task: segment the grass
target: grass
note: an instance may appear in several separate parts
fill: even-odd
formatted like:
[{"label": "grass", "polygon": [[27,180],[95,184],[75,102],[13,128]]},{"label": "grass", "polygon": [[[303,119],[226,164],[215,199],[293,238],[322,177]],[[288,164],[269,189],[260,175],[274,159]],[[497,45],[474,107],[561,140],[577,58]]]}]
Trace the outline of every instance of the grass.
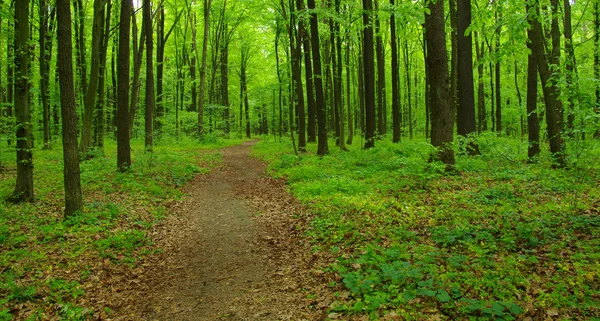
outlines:
[{"label": "grass", "polygon": [[[292,155],[289,141],[263,141],[254,149],[254,154],[268,161],[271,175],[287,177],[291,192],[308,207],[311,219],[307,235],[311,239],[315,252],[324,252],[337,258],[325,269],[334,277],[330,286],[338,298],[330,306],[331,315],[377,319],[394,316],[409,320],[437,319],[456,320],[513,320],[527,318],[552,318],[564,320],[600,320],[600,225],[598,156],[600,152],[597,142],[571,144],[579,149],[570,151],[572,168],[561,170],[550,169],[549,155],[543,153],[538,164],[526,164],[527,145],[515,140],[485,135],[478,140],[482,155],[477,157],[457,156],[456,173],[446,173],[442,164],[426,162],[433,147],[422,141],[416,140],[394,145],[386,141],[378,141],[374,149],[362,150],[354,144],[349,152],[341,152],[330,142],[331,155],[321,158],[311,152],[298,156]],[[310,152],[317,147],[309,144]]]},{"label": "grass", "polygon": [[[69,320],[85,320],[93,317],[110,318],[111,302],[90,301],[90,294],[100,297],[119,284],[108,285],[109,271],[128,274],[138,271],[149,254],[160,252],[149,232],[168,215],[168,205],[184,196],[181,187],[197,174],[207,172],[222,159],[219,153],[199,153],[199,151],[237,144],[241,140],[215,140],[201,144],[189,139],[175,140],[164,137],[150,154],[143,152],[143,142],[134,140],[132,147],[133,164],[127,173],[116,173],[116,144],[108,140],[104,153],[81,163],[81,176],[84,199],[84,211],[64,221],[62,213],[63,207],[62,148],[57,142],[52,150],[34,150],[34,180],[36,201],[31,204],[15,205],[0,201],[0,320],[20,319],[39,320],[59,318]],[[0,151],[0,164],[5,165],[0,170],[0,199],[4,200],[11,194],[15,182],[14,153],[4,144]]]}]

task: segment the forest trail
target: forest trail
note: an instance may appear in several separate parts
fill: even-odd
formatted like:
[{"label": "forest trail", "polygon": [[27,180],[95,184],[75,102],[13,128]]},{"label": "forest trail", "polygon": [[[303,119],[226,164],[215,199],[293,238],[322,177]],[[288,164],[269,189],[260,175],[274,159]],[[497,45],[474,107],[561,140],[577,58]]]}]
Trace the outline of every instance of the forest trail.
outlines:
[{"label": "forest trail", "polygon": [[308,308],[311,303],[301,289],[315,280],[310,275],[311,255],[303,249],[295,225],[301,223],[290,216],[301,210],[300,204],[287,193],[284,182],[267,177],[264,163],[249,156],[249,147],[257,142],[253,141],[236,146],[222,149],[224,163],[208,174],[198,176],[186,186],[188,196],[174,206],[163,230],[158,232],[161,236],[159,244],[164,251],[162,255],[164,259],[160,264],[149,268],[149,291],[140,295],[140,303],[131,317],[147,320],[318,320],[323,318],[318,312]]}]

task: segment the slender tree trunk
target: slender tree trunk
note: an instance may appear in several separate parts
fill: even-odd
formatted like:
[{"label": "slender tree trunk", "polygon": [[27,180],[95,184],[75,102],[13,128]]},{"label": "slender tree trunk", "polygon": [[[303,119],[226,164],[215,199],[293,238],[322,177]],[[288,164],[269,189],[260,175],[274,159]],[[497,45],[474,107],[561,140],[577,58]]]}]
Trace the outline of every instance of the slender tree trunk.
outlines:
[{"label": "slender tree trunk", "polygon": [[87,67],[85,49],[85,28],[84,30],[85,22],[85,14],[83,6],[83,0],[74,0],[73,3],[75,19],[75,36],[76,44],[75,44],[77,55],[76,60],[79,77],[80,98],[82,101],[82,105],[85,105],[84,100],[83,102],[88,87],[87,76]]},{"label": "slender tree trunk", "polygon": [[327,130],[326,125],[326,118],[324,101],[322,77],[320,57],[320,51],[319,36],[317,14],[314,12],[315,4],[314,0],[308,0],[308,9],[311,10],[310,15],[311,37],[311,45],[313,60],[315,94],[318,125],[318,146],[317,155],[322,156],[328,154]]},{"label": "slender tree trunk", "polygon": [[525,127],[523,114],[522,109],[522,98],[520,89],[520,85],[518,82],[518,71],[519,73],[517,61],[515,59],[514,64],[514,82],[517,95],[517,99],[519,111],[520,119],[520,125],[521,129],[520,132],[521,140],[523,139]]},{"label": "slender tree trunk", "polygon": [[[537,112],[537,97],[538,83],[537,72],[538,74],[536,56],[534,51],[533,42],[534,34],[531,28],[527,30],[528,37],[527,46],[530,51],[528,58],[527,87],[526,109],[527,111],[528,139],[528,158],[530,162],[535,161],[536,156],[540,153],[539,122]],[[534,23],[531,11],[528,15],[528,22],[531,26]]]},{"label": "slender tree trunk", "polygon": [[[307,112],[307,124],[308,126],[306,130],[307,138],[307,142],[316,142],[316,110],[314,93],[313,76],[310,48],[310,37],[303,21],[301,17],[299,20],[299,25],[298,29],[301,36],[304,58],[306,90]],[[303,0],[296,0],[296,4],[298,12],[301,12],[305,9]]]},{"label": "slender tree trunk", "polygon": [[[225,134],[229,134],[230,130],[230,112],[229,89],[229,76],[228,78],[229,70],[229,43],[228,39],[225,39],[220,49],[221,59],[220,63],[221,83],[221,95],[222,103],[225,109],[224,112],[224,124],[225,122],[224,130]],[[228,27],[225,23],[224,29],[224,33],[228,35]]]},{"label": "slender tree trunk", "polygon": [[111,22],[112,2],[109,0],[107,3],[104,30],[102,42],[102,46],[100,50],[99,69],[99,76],[97,94],[98,96],[95,109],[94,132],[94,136],[93,145],[100,150],[103,150],[104,146],[105,122],[105,114],[104,110],[106,93],[105,92],[105,86],[107,73],[106,70],[107,52]]},{"label": "slender tree trunk", "polygon": [[346,144],[351,145],[353,141],[353,109],[351,90],[351,78],[350,57],[350,53],[351,49],[350,42],[347,37],[346,52],[345,60],[346,68],[346,98],[347,96],[346,102],[347,106],[348,130],[348,138]]},{"label": "slender tree trunk", "polygon": [[427,32],[425,24],[423,24],[423,55],[424,59],[425,79],[425,86],[424,90],[425,96],[425,135],[426,139],[429,139],[431,135],[430,125],[431,117],[431,85],[430,87],[431,81],[430,72],[428,64],[428,60],[427,43],[428,43],[427,36]]},{"label": "slender tree trunk", "polygon": [[129,135],[131,139],[133,132],[133,128],[138,108],[138,101],[141,84],[141,71],[143,56],[146,33],[146,29],[144,25],[142,25],[142,29],[138,43],[137,36],[137,20],[132,8],[131,17],[133,33],[133,56],[134,60],[133,77],[133,81],[130,98],[129,114]]},{"label": "slender tree trunk", "polygon": [[[563,130],[562,109],[562,104],[560,98],[560,90],[556,81],[552,79],[552,72],[544,48],[544,38],[541,24],[539,20],[534,18],[531,22],[532,36],[531,40],[537,62],[538,72],[541,80],[546,108],[546,118],[548,135],[550,142],[550,150],[553,156],[553,167],[562,167],[566,166],[566,161],[564,153],[565,149],[564,141],[562,135]],[[528,4],[528,11],[529,13],[535,12],[537,17],[539,17],[539,2],[536,0],[533,5],[533,12]],[[559,50],[558,44],[553,41],[553,52],[549,59],[556,61],[556,51]]]},{"label": "slender tree trunk", "polygon": [[196,27],[195,29],[196,21],[196,13],[194,12],[191,19],[192,31],[192,40],[190,56],[189,63],[189,69],[191,80],[191,103],[188,111],[198,112],[197,104],[198,100],[197,83],[197,74],[196,76],[197,62],[196,57],[198,56],[197,51],[197,46]]},{"label": "slender tree trunk", "polygon": [[458,51],[458,36],[457,13],[456,14],[457,5],[456,0],[449,0],[450,33],[451,50],[450,67],[450,101],[453,112],[455,115],[457,110],[458,96]]},{"label": "slender tree trunk", "polygon": [[61,99],[61,110],[63,129],[64,187],[65,189],[65,217],[72,216],[83,209],[80,176],[80,169],[78,156],[77,135],[77,124],[78,120],[76,111],[74,82],[72,60],[72,47],[71,14],[70,4],[68,0],[57,0],[56,5],[58,24],[58,31],[57,33],[59,50],[58,51],[58,60],[60,83]]},{"label": "slender tree trunk", "polygon": [[90,79],[89,85],[85,94],[84,107],[84,111],[80,142],[79,145],[79,152],[85,156],[88,152],[92,144],[92,135],[93,117],[96,101],[97,89],[99,78],[100,53],[103,42],[104,21],[105,11],[105,0],[94,0],[94,11],[92,35],[92,45]]},{"label": "slender tree trunk", "polygon": [[[398,49],[396,32],[395,11],[392,11],[390,18],[391,40],[391,70],[392,92],[392,119],[393,127],[392,140],[395,144],[401,141],[401,116],[399,94],[400,89],[399,86],[399,77],[398,54]],[[393,9],[395,8],[395,0],[390,0],[390,3]]]},{"label": "slender tree trunk", "polygon": [[[290,23],[288,27],[288,34],[289,36],[292,68],[293,84],[296,94],[296,101],[297,123],[299,137],[298,138],[298,150],[303,152],[306,151],[306,125],[304,101],[304,94],[302,80],[302,74],[301,63],[302,55],[301,44],[302,23],[300,20],[298,27],[298,32],[295,33],[296,27],[296,15],[294,11],[294,0],[290,1]],[[295,152],[296,150],[293,133],[294,114],[292,107],[290,115],[290,128],[292,141]],[[282,10],[285,10],[284,4],[281,0]]]},{"label": "slender tree trunk", "polygon": [[29,0],[20,0],[15,2],[14,7],[15,29],[14,40],[14,70],[15,74],[14,91],[14,107],[16,119],[16,146],[17,176],[15,189],[10,199],[14,202],[33,202],[34,198],[33,181],[33,165],[31,133],[31,119],[29,101],[29,48],[28,44],[29,34]]},{"label": "slender tree trunk", "polygon": [[121,0],[121,8],[119,30],[118,74],[118,97],[117,122],[117,167],[119,171],[124,172],[131,166],[130,145],[129,106],[129,101],[130,57],[130,15],[133,9],[132,0]]},{"label": "slender tree trunk", "polygon": [[570,0],[563,0],[564,6],[563,12],[564,20],[564,33],[566,54],[565,71],[565,75],[567,86],[569,108],[567,114],[567,130],[571,136],[575,128],[575,110],[576,102],[578,99],[578,87],[576,62],[572,36],[571,13],[571,7]]},{"label": "slender tree trunk", "polygon": [[[364,71],[362,53],[362,48],[359,44],[358,53],[358,57],[357,61],[358,67],[358,97],[359,103],[358,120],[360,129],[363,136],[365,132],[365,100],[364,95],[365,97],[364,88],[365,90],[364,83]],[[360,34],[359,35],[359,39],[361,39]]]},{"label": "slender tree trunk", "polygon": [[498,26],[495,31],[495,50],[497,55],[495,63],[495,97],[496,101],[495,108],[495,118],[496,124],[495,128],[496,132],[500,135],[502,134],[502,105],[501,84],[500,80],[501,76],[500,56],[499,58],[500,50],[500,41],[501,25],[499,24],[501,19],[501,13],[497,11],[500,9],[496,7],[495,15],[496,13],[496,23]]},{"label": "slender tree trunk", "polygon": [[[594,79],[600,79],[600,1],[594,1]],[[600,116],[600,81],[595,81],[595,87],[596,99],[594,102],[594,112],[596,116]],[[600,138],[600,127],[599,125],[594,133],[594,138]],[[598,122],[595,123],[598,124]]]},{"label": "slender tree trunk", "polygon": [[[245,130],[246,138],[251,139],[251,125],[249,109],[249,104],[247,88],[247,73],[246,71],[249,58],[249,49],[247,45],[243,45],[241,52],[240,74],[241,104],[243,102],[245,118]],[[242,110],[240,105],[240,120],[242,117]]]},{"label": "slender tree trunk", "polygon": [[[279,137],[282,137],[283,128],[282,109],[283,102],[282,101],[283,97],[282,88],[282,80],[280,64],[279,59],[279,49],[278,51],[279,46],[280,28],[279,21],[277,21],[277,27],[275,41],[275,46],[276,68],[278,80],[278,102],[279,116],[278,133]],[[240,107],[240,129],[241,127],[242,110]]]},{"label": "slender tree trunk", "polygon": [[154,77],[153,54],[153,36],[152,9],[150,0],[144,0],[143,5],[143,21],[146,32],[146,36],[145,40],[146,44],[146,81],[145,104],[145,150],[151,152],[152,152],[153,143],[154,107],[155,100],[154,93]]},{"label": "slender tree trunk", "polygon": [[478,133],[482,133],[482,132],[487,130],[486,109],[485,105],[484,78],[483,50],[483,42],[480,47],[480,45],[477,39],[478,37],[478,33],[474,32],[475,40],[475,44],[477,60],[478,84],[478,97],[477,101],[478,119]]},{"label": "slender tree trunk", "polygon": [[[336,116],[336,127],[340,130],[336,131],[338,132],[339,145],[340,149],[346,151],[347,149],[345,145],[345,125],[344,123],[345,119],[342,92],[343,85],[342,84],[342,55],[341,32],[339,22],[335,21],[334,24],[334,34],[332,46],[335,46],[336,61],[334,79],[334,93]],[[336,13],[339,17],[341,15],[340,8],[340,0],[335,0],[335,7]]]},{"label": "slender tree trunk", "polygon": [[373,44],[373,30],[372,17],[373,11],[372,0],[362,0],[364,13],[363,11],[363,65],[365,112],[365,143],[364,148],[366,149],[374,147],[375,138],[376,120],[375,110],[374,73],[375,75]]},{"label": "slender tree trunk", "polygon": [[207,59],[207,53],[209,37],[210,7],[211,9],[212,0],[204,0],[203,3],[204,30],[202,52],[201,56],[200,77],[200,84],[198,102],[198,137],[202,137],[204,133],[204,126],[203,122],[205,90],[206,79]]},{"label": "slender tree trunk", "polygon": [[385,125],[385,88],[386,84],[385,79],[385,56],[380,24],[378,0],[374,0],[374,5],[375,11],[371,13],[375,23],[375,39],[376,45],[377,67],[377,132],[380,136],[386,134]]},{"label": "slender tree trunk", "polygon": [[[15,83],[14,74],[14,63],[8,63],[7,70],[7,97],[6,101],[7,105],[7,116],[8,122],[11,126],[13,124],[14,108],[14,87]],[[14,36],[15,32],[14,27],[14,22],[12,25],[13,27],[11,31],[10,22],[7,27],[7,35],[8,33],[7,42],[7,62],[14,62],[14,43],[15,45]],[[7,135],[7,143],[10,147],[12,144],[11,135]]]},{"label": "slender tree trunk", "polygon": [[409,137],[412,141],[413,137],[413,127],[414,127],[412,115],[413,115],[411,98],[412,92],[411,76],[410,67],[411,63],[408,48],[408,44],[405,40],[404,44],[405,68],[405,76],[407,92],[407,119],[409,130]]},{"label": "slender tree trunk", "polygon": [[[49,48],[47,44],[49,31],[48,26],[50,21],[48,12],[49,8],[46,0],[40,0],[39,5],[39,57],[40,79],[40,95],[42,103],[43,133],[43,137],[44,149],[50,149],[50,142],[49,99],[49,66],[51,54],[48,50]],[[1,83],[0,85],[0,91],[2,90]]]},{"label": "slender tree trunk", "polygon": [[430,2],[428,6],[430,13],[425,15],[427,54],[427,61],[430,74],[430,94],[431,122],[432,127],[431,140],[432,145],[440,149],[432,158],[438,159],[448,165],[453,165],[455,161],[454,156],[454,151],[452,147],[454,122],[453,111],[450,103],[448,71],[448,61],[446,47],[444,16],[444,5],[443,0],[438,0],[436,3]]},{"label": "slender tree trunk", "polygon": [[[459,135],[466,137],[476,133],[474,87],[472,41],[471,33],[466,33],[471,24],[471,4],[470,0],[457,0],[457,40],[458,60],[457,64],[458,70],[458,81],[457,88],[458,92],[457,131]],[[476,155],[480,154],[477,143],[473,140],[469,140],[466,147],[468,155]]]}]

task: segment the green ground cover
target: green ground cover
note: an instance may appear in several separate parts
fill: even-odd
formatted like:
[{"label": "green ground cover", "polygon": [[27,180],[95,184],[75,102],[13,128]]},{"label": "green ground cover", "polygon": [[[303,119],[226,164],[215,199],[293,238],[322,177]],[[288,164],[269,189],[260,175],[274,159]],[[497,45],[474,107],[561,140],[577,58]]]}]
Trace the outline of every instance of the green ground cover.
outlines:
[{"label": "green ground cover", "polygon": [[330,284],[338,299],[329,308],[332,316],[369,316],[372,320],[387,316],[391,319],[421,320],[425,319],[510,320],[529,318],[572,320],[600,320],[600,197],[599,149],[597,143],[581,143],[569,153],[572,167],[564,170],[551,170],[548,155],[542,155],[538,164],[526,164],[527,145],[518,141],[485,135],[479,139],[482,157],[457,156],[456,172],[446,172],[442,164],[426,162],[433,147],[419,140],[394,145],[386,141],[378,141],[375,148],[364,151],[355,143],[349,152],[341,152],[330,142],[331,155],[321,158],[315,155],[316,146],[308,145],[309,153],[298,156],[292,155],[289,141],[263,141],[254,149],[254,154],[268,161],[271,174],[287,178],[291,192],[307,206],[311,219],[307,235],[312,241],[314,251],[333,255],[336,259],[325,268],[338,280]]},{"label": "green ground cover", "polygon": [[[219,153],[198,153],[202,149],[213,149],[227,145],[240,144],[240,140],[216,140],[209,144],[200,144],[187,138],[176,142],[166,138],[156,145],[152,154],[143,153],[143,141],[132,141],[132,166],[127,173],[116,173],[116,145],[109,140],[103,154],[81,163],[81,175],[84,200],[84,212],[63,221],[62,147],[57,143],[52,150],[34,150],[34,179],[36,203],[16,205],[0,201],[0,320],[22,319],[31,320],[44,320],[58,318],[69,320],[81,320],[89,318],[110,318],[110,294],[118,289],[123,279],[134,278],[147,256],[161,250],[152,242],[151,231],[166,216],[169,203],[182,197],[181,186],[197,173],[206,172],[222,159]],[[14,189],[15,174],[14,155],[4,144],[0,154],[0,199],[5,200]],[[90,302],[90,295],[96,299]],[[112,274],[122,274],[121,278]]]}]

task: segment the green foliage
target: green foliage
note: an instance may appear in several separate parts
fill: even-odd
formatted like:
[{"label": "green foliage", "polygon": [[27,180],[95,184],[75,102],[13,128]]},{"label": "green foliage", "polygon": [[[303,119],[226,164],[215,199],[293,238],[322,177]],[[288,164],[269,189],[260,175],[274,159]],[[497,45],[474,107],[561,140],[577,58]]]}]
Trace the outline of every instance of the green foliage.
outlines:
[{"label": "green foliage", "polygon": [[541,154],[538,164],[526,164],[527,146],[519,141],[484,134],[478,141],[483,155],[477,157],[457,156],[457,173],[446,173],[442,164],[427,162],[433,147],[421,141],[411,141],[396,145],[381,140],[370,150],[353,149],[346,153],[333,148],[331,155],[320,158],[310,152],[297,157],[291,155],[288,141],[259,143],[253,152],[268,161],[270,174],[287,178],[291,192],[307,205],[311,220],[307,231],[316,251],[327,250],[338,259],[326,269],[341,281],[331,284],[350,295],[340,297],[330,308],[339,314],[365,314],[376,319],[391,310],[409,320],[429,319],[434,315],[443,315],[450,319],[493,319],[514,320],[549,311],[584,319],[599,313],[597,299],[600,295],[600,266],[595,263],[600,257],[598,235],[600,231],[597,203],[598,165],[591,156],[599,152],[589,146],[580,154],[578,166],[563,170],[550,170],[549,154]]}]

